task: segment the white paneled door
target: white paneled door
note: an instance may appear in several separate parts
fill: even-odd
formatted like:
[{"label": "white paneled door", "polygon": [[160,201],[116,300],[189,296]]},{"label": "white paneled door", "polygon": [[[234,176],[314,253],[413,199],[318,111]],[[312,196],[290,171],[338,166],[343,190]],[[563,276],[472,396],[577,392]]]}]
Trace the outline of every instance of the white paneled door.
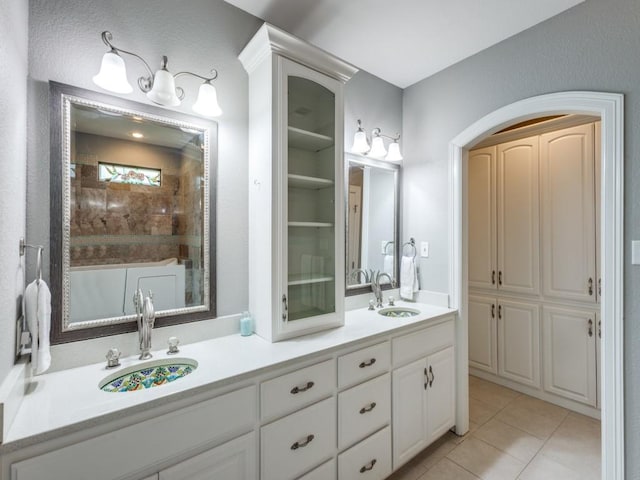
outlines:
[{"label": "white paneled door", "polygon": [[469,340],[469,366],[495,374],[498,372],[497,361],[497,316],[496,312],[497,306],[496,298],[476,295],[469,295],[468,306]]}]

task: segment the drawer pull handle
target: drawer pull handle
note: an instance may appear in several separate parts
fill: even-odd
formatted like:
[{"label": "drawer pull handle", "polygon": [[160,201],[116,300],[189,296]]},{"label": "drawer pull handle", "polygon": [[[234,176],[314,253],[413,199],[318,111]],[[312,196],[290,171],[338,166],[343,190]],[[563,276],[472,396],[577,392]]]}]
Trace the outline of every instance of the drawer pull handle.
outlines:
[{"label": "drawer pull handle", "polygon": [[432,369],[432,366],[429,366],[429,372],[431,377],[429,381],[429,387],[432,387],[433,383],[435,379],[435,376]]},{"label": "drawer pull handle", "polygon": [[300,442],[301,441],[296,441],[295,443],[291,445],[291,450],[297,450],[298,448],[302,448],[307,446],[315,437],[313,434],[309,434],[304,441]]},{"label": "drawer pull handle", "polygon": [[362,466],[360,469],[360,473],[364,473],[373,469],[378,460],[374,459],[370,461],[368,465]]},{"label": "drawer pull handle", "polygon": [[374,363],[375,365],[376,360],[375,358],[371,358],[368,362],[362,362],[359,364],[359,368],[365,368],[373,365]]},{"label": "drawer pull handle", "polygon": [[303,385],[305,386],[299,387],[297,386],[291,389],[290,393],[293,394],[297,394],[303,392],[304,392],[310,389],[314,386],[314,382],[310,381]]},{"label": "drawer pull handle", "polygon": [[359,412],[360,414],[364,414],[373,410],[376,406],[376,402],[372,402],[369,406],[361,408]]}]

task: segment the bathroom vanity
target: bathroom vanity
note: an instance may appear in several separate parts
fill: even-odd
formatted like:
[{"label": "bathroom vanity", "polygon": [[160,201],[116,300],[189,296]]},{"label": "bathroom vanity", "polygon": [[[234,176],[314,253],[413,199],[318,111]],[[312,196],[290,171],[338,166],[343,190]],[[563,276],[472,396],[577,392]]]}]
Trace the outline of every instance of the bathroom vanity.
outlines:
[{"label": "bathroom vanity", "polygon": [[[250,479],[352,479],[366,472],[368,478],[383,479],[455,425],[455,310],[421,304],[409,304],[421,313],[411,317],[386,317],[364,308],[347,312],[343,327],[272,344],[257,336],[242,337],[237,334],[183,346],[179,355],[197,361],[197,369],[183,378],[158,387],[131,392],[115,393],[98,390],[101,379],[113,373],[100,363],[40,376],[22,403],[5,443],[0,446],[1,462],[0,478],[4,480],[85,479],[195,479],[199,478]],[[122,370],[140,363],[135,357],[122,360]],[[154,359],[170,358],[162,351],[155,351]]]}]

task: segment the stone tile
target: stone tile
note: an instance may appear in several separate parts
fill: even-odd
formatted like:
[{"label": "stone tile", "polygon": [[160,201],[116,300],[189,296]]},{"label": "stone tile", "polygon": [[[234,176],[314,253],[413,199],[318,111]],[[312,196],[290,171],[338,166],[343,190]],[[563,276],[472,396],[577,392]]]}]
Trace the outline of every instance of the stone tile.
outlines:
[{"label": "stone tile", "polygon": [[479,425],[481,425],[485,423],[497,413],[501,409],[494,405],[487,404],[481,401],[474,398],[469,398],[469,417],[471,421]]},{"label": "stone tile", "polygon": [[523,395],[517,398],[496,415],[496,419],[522,430],[545,441],[551,435],[569,413],[566,409]]},{"label": "stone tile", "polygon": [[529,462],[537,453],[542,448],[544,441],[510,425],[504,423],[494,418],[476,430],[472,435],[524,462]]},{"label": "stone tile", "polygon": [[543,447],[541,454],[568,468],[581,474],[584,479],[599,479],[601,468],[601,429],[599,421],[571,412]]},{"label": "stone tile", "polygon": [[466,440],[450,453],[446,456],[451,460],[470,472],[485,480],[515,480],[527,464],[519,460],[474,437],[472,437]]},{"label": "stone tile", "polygon": [[416,457],[420,460],[420,464],[425,471],[431,468],[455,448],[456,448],[457,444],[450,440],[448,434],[446,434],[437,441],[425,449],[422,453]]},{"label": "stone tile", "polygon": [[452,442],[456,444],[460,444],[461,443],[472,435],[474,431],[478,429],[479,425],[471,420],[469,423],[469,431],[465,435],[459,436],[451,431],[446,434],[447,439]]},{"label": "stone tile", "polygon": [[490,405],[494,405],[500,408],[504,408],[508,404],[516,398],[520,396],[520,394],[508,388],[471,376],[469,383],[469,395],[470,397]]},{"label": "stone tile", "polygon": [[124,214],[129,213],[130,193],[125,190],[120,190],[109,188],[106,191],[106,206],[107,212],[114,213]]},{"label": "stone tile", "polygon": [[422,459],[421,455],[418,455],[412,460],[403,466],[389,477],[388,476],[387,480],[416,480],[425,473],[424,468],[421,463]]},{"label": "stone tile", "polygon": [[434,466],[421,476],[420,476],[418,480],[475,480],[479,478],[469,472],[447,458],[444,458],[437,462]]},{"label": "stone tile", "polygon": [[527,466],[517,480],[582,480],[582,477],[577,473],[543,455],[537,455]]}]

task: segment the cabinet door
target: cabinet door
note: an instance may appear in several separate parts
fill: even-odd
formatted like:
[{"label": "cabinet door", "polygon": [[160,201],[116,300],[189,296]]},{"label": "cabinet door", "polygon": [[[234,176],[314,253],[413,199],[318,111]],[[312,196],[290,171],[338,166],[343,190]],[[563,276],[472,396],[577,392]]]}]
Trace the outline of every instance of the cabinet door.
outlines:
[{"label": "cabinet door", "polygon": [[436,440],[450,429],[455,423],[455,360],[453,347],[449,347],[444,350],[431,355],[427,359],[427,372],[429,380],[429,386],[427,392],[427,440],[429,444]]},{"label": "cabinet door", "polygon": [[468,173],[468,265],[469,287],[474,288],[495,289],[497,284],[496,235],[496,146],[475,150],[469,152]]},{"label": "cabinet door", "polygon": [[498,145],[498,193],[497,197],[498,215],[498,289],[514,293],[539,294],[539,231],[538,136]]},{"label": "cabinet door", "polygon": [[596,248],[595,241],[595,233],[594,128],[593,123],[545,134],[540,137],[541,147],[543,259],[543,294],[549,296],[592,303],[596,301],[597,280],[595,265]]},{"label": "cabinet door", "polygon": [[426,373],[426,359],[423,358],[396,370],[392,373],[392,389],[393,400],[392,404],[393,448],[393,466],[394,470],[405,463],[427,446],[428,442],[426,437],[427,427],[427,419],[426,392],[428,385]]},{"label": "cabinet door", "polygon": [[282,118],[282,166],[279,177],[281,184],[279,204],[281,209],[282,227],[281,233],[282,291],[276,300],[280,306],[281,334],[316,329],[323,326],[342,323],[344,287],[344,231],[343,154],[342,83],[296,63],[279,57],[278,62],[281,78]]},{"label": "cabinet door", "polygon": [[469,295],[468,304],[469,351],[469,365],[472,367],[496,374],[497,374],[497,337],[496,298],[471,295]]},{"label": "cabinet door", "polygon": [[521,302],[507,301],[498,299],[498,363],[500,376],[528,385],[536,387],[540,387],[540,358],[539,353],[540,331],[539,309],[538,305]]},{"label": "cabinet door", "polygon": [[158,480],[208,480],[212,479],[243,480],[257,479],[256,454],[256,443],[255,434],[252,432],[243,436],[212,449],[160,472]]},{"label": "cabinet door", "polygon": [[543,306],[544,326],[544,390],[596,407],[597,398],[596,391],[596,344],[598,336],[598,330],[597,319],[594,311]]}]

